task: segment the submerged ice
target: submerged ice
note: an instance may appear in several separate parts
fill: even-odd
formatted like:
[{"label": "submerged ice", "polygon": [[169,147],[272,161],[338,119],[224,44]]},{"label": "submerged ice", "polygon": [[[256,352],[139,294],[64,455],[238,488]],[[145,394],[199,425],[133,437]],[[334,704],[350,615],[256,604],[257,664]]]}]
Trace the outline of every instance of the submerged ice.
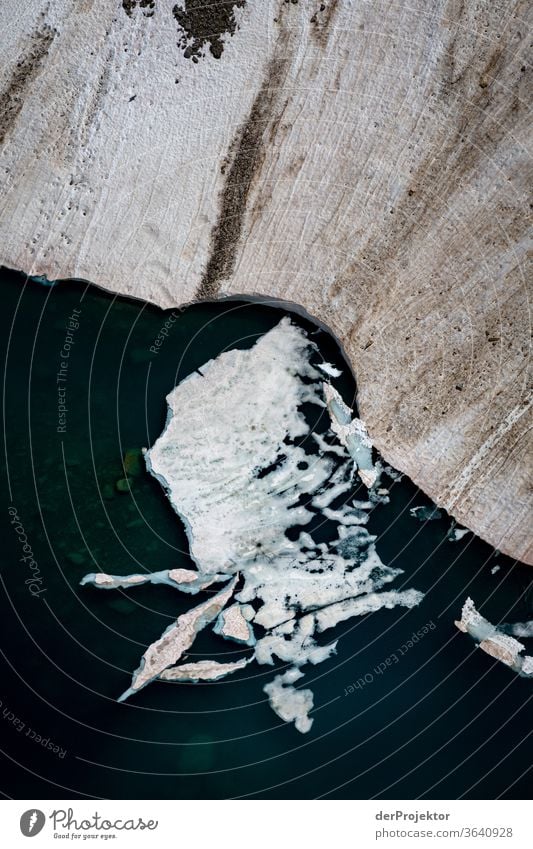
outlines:
[{"label": "submerged ice", "polygon": [[[336,650],[336,641],[325,643],[316,637],[349,618],[400,605],[409,608],[419,604],[423,594],[414,589],[399,591],[388,587],[402,571],[383,565],[375,546],[376,539],[365,528],[371,509],[388,501],[387,490],[379,489],[382,466],[373,460],[371,442],[362,421],[356,418],[326,377],[337,377],[337,369],[312,364],[318,350],[303,331],[285,318],[249,350],[231,350],[210,361],[179,384],[167,397],[168,413],[164,431],[145,456],[147,468],[163,486],[173,507],[185,526],[196,570],[179,569],[122,577],[99,573],[86,576],[82,582],[108,589],[160,582],[191,594],[204,590],[215,595],[182,615],[146,651],[123,700],[156,679],[170,681],[216,680],[254,661],[259,664],[287,663],[286,670],[263,688],[275,713],[304,733],[312,726],[313,691],[293,686],[303,675],[302,666],[324,662]],[[199,630],[206,627],[249,650],[249,657],[226,665],[215,661],[183,662]],[[302,408],[311,404],[326,425],[321,433],[313,433]],[[316,542],[312,526],[315,519],[327,520],[331,529],[329,542]],[[349,497],[360,481],[368,489],[364,500]]]}]

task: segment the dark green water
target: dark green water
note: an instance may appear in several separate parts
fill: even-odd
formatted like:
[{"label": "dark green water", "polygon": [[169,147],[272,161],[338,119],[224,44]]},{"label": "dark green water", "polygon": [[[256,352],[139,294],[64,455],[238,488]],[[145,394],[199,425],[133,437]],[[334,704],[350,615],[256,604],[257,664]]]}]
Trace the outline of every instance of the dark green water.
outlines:
[{"label": "dark green water", "polygon": [[[149,350],[169,315],[142,303],[115,298],[77,281],[46,288],[11,272],[1,272],[7,479],[4,485],[2,575],[1,733],[3,793],[14,798],[208,798],[248,796],[282,798],[372,798],[529,797],[531,790],[531,685],[485,655],[452,625],[468,594],[493,622],[532,618],[531,570],[500,555],[470,534],[456,544],[446,540],[449,518],[420,524],[409,515],[409,508],[430,503],[406,478],[391,486],[391,503],[374,511],[370,523],[383,562],[406,570],[394,586],[413,586],[428,593],[418,609],[384,611],[338,626],[339,648],[336,658],[308,671],[302,683],[315,691],[314,726],[306,737],[276,718],[261,689],[274,673],[270,667],[254,667],[215,685],[152,685],[124,705],[114,700],[126,687],[143,651],[192,601],[164,587],[143,587],[127,592],[105,592],[77,586],[82,575],[94,570],[122,573],[190,565],[185,534],[156,481],[145,473],[135,479],[131,493],[115,492],[125,450],[150,445],[163,429],[168,391],[195,368],[229,347],[248,347],[279,320],[281,313],[272,307],[231,302],[194,306],[179,314],[157,354]],[[68,318],[78,317],[63,382],[64,432],[58,432],[58,382]],[[205,632],[197,652],[231,657],[232,646]],[[9,506],[15,508],[37,566],[30,567],[10,521]],[[313,337],[328,360],[344,366],[333,340],[320,331]],[[399,653],[411,634],[431,622],[435,626],[409,650]],[[348,403],[353,401],[355,386],[349,376],[341,387]],[[375,670],[395,654],[399,659],[379,675]],[[351,692],[346,688],[366,676],[368,682]]]}]

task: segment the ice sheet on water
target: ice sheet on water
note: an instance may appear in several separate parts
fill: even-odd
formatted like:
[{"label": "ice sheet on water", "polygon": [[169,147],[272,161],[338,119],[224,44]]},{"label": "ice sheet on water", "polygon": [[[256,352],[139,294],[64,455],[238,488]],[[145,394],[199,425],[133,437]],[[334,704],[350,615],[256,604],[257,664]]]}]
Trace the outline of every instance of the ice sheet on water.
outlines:
[{"label": "ice sheet on water", "polygon": [[[264,689],[277,714],[304,733],[311,727],[312,692],[294,687],[304,665],[324,662],[336,650],[336,641],[323,645],[315,637],[348,618],[399,605],[409,608],[419,603],[423,595],[416,590],[380,591],[402,573],[383,564],[376,549],[376,540],[365,527],[370,511],[388,500],[387,491],[378,489],[382,466],[374,461],[372,445],[363,422],[357,418],[313,363],[318,350],[303,331],[285,318],[249,350],[228,350],[181,382],[167,397],[168,413],[164,431],[145,456],[147,467],[163,486],[176,513],[184,522],[196,568],[184,583],[192,589],[218,580],[235,578],[212,599],[184,614],[147,650],[125,698],[159,676],[166,680],[201,680],[203,676],[220,677],[226,670],[215,661],[189,669],[175,665],[192,642],[197,631],[215,620],[215,632],[248,646],[257,664],[288,663],[291,667]],[[132,586],[148,581],[181,584],[161,571],[151,578],[87,576],[85,580],[99,586]],[[326,433],[313,433],[302,408],[309,403],[328,415]],[[332,528],[328,541],[315,541],[314,520],[327,521]],[[354,499],[354,490],[363,483],[367,490],[365,499]],[[335,370],[321,367],[332,378]]]},{"label": "ice sheet on water", "polygon": [[463,606],[461,619],[455,622],[458,629],[471,635],[478,643],[480,648],[489,655],[507,665],[522,677],[533,677],[533,657],[525,654],[525,645],[514,638],[515,636],[528,637],[533,636],[533,622],[494,625],[480,614],[471,598],[467,598]]}]

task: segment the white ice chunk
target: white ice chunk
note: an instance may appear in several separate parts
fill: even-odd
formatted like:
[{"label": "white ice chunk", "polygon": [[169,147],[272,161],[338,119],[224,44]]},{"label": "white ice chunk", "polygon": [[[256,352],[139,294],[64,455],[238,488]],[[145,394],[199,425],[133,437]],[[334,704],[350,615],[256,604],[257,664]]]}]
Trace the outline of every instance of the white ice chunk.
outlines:
[{"label": "white ice chunk", "polygon": [[448,534],[448,539],[451,541],[459,541],[468,534],[471,533],[469,529],[465,528],[459,528],[453,527]]},{"label": "white ice chunk", "polygon": [[402,591],[394,591],[368,594],[356,599],[349,599],[329,606],[316,613],[317,632],[322,632],[353,616],[361,616],[384,608],[391,609],[399,605],[409,608],[419,605],[423,598],[423,593],[413,589]]},{"label": "white ice chunk", "polygon": [[331,444],[327,442],[321,434],[313,433],[312,435],[319,448],[321,452],[334,454],[341,457],[346,457],[347,453],[344,448],[344,447],[339,444]]},{"label": "white ice chunk", "polygon": [[[533,677],[533,658],[523,654],[525,646],[508,633],[514,626],[509,624],[498,626],[493,625],[478,612],[471,598],[467,598],[463,606],[461,620],[455,621],[456,628],[471,635],[478,643],[480,648],[489,655],[505,664],[523,677]],[[518,630],[525,623],[517,623]],[[522,636],[530,636],[529,633]]]},{"label": "white ice chunk", "polygon": [[422,522],[440,519],[443,515],[440,509],[433,505],[429,507],[422,506],[410,508],[410,512],[411,516],[421,522]]},{"label": "white ice chunk", "polygon": [[300,496],[315,493],[328,480],[333,468],[331,460],[307,454],[301,447],[286,444],[304,436],[310,430],[299,408],[306,402],[321,404],[320,382],[306,383],[302,378],[316,378],[318,373],[309,364],[310,353],[316,349],[303,332],[285,318],[249,350],[232,350],[225,352],[180,383],[167,397],[168,415],[165,430],[145,456],[147,467],[165,487],[172,505],[184,521],[188,534],[192,556],[202,572],[234,572],[263,551],[279,554],[288,549],[285,532],[290,526],[308,523],[312,515],[298,504]]},{"label": "white ice chunk", "polygon": [[533,677],[533,656],[523,656],[522,667],[520,673],[523,677]]},{"label": "white ice chunk", "polygon": [[192,644],[198,632],[215,619],[231,597],[235,588],[237,578],[234,578],[227,587],[211,598],[178,617],[176,623],[168,627],[159,639],[148,647],[143,656],[139,668],[134,672],[131,687],[120,696],[119,701],[123,701],[159,676],[163,670],[177,662]]},{"label": "white ice chunk", "polygon": [[[379,592],[401,573],[380,561],[375,538],[364,528],[371,512],[389,496],[377,487],[383,466],[372,462],[372,446],[364,426],[310,361],[318,352],[302,330],[285,318],[249,350],[226,351],[179,384],[168,396],[168,414],[164,431],[145,456],[147,467],[164,487],[174,509],[183,520],[197,570],[180,569],[128,576],[88,575],[82,582],[108,588],[160,582],[194,593],[221,579],[230,583],[214,597],[179,617],[146,651],[124,699],[158,677],[168,681],[216,680],[242,666],[208,661],[182,662],[198,631],[214,620],[216,634],[253,647],[253,658],[257,664],[273,664],[277,659],[292,665],[292,672],[270,686],[281,716],[287,716],[301,732],[310,729],[311,690],[297,691],[292,685],[300,666],[324,662],[336,651],[336,639],[322,646],[315,635],[350,617],[401,604],[413,607],[423,595],[415,590]],[[332,425],[326,437],[313,433],[301,410],[309,402],[323,409],[328,402]],[[355,469],[369,488],[367,502],[353,499]],[[327,541],[315,542],[311,522],[329,522]],[[237,574],[240,584],[233,603],[226,607],[236,589]]]},{"label": "white ice chunk", "polygon": [[354,525],[363,525],[368,523],[369,517],[368,513],[358,509],[350,507],[349,505],[344,505],[343,507],[337,510],[333,510],[327,507],[323,509],[324,516],[329,519],[345,526]]},{"label": "white ice chunk", "polygon": [[276,676],[273,681],[267,684],[263,688],[269,699],[270,706],[279,717],[286,722],[294,722],[296,729],[302,733],[306,733],[310,730],[313,720],[308,716],[313,707],[313,694],[310,689],[298,690],[293,686],[294,682],[304,675],[299,669],[294,668],[281,675]]},{"label": "white ice chunk", "polygon": [[[240,604],[236,603],[222,610],[215,623],[214,632],[229,640],[251,646],[255,644],[255,640],[253,628],[244,613],[244,607]],[[252,616],[254,612],[251,608]],[[248,616],[251,614],[247,610]]]},{"label": "white ice chunk", "polygon": [[312,614],[308,614],[296,622],[287,623],[271,630],[262,638],[258,640],[255,649],[255,658],[259,664],[274,664],[274,658],[299,666],[309,663],[315,665],[324,661],[336,652],[337,641],[325,646],[318,645],[312,636],[316,626],[315,618]]},{"label": "white ice chunk", "polygon": [[332,377],[339,377],[342,375],[342,371],[338,369],[328,362],[324,361],[316,366],[328,375]]},{"label": "white ice chunk", "polygon": [[344,482],[333,485],[324,492],[314,497],[312,501],[313,506],[321,509],[328,506],[337,498],[345,492],[351,489],[353,485],[351,481],[344,481]]},{"label": "white ice chunk", "polygon": [[216,681],[234,672],[244,668],[250,661],[250,659],[244,658],[239,660],[225,663],[209,660],[187,663],[165,669],[159,676],[160,680],[176,682]]},{"label": "white ice chunk", "polygon": [[100,573],[91,573],[84,576],[80,582],[80,586],[91,584],[101,589],[108,589],[127,588],[148,583],[155,584],[165,584],[186,593],[195,594],[206,589],[215,583],[229,580],[229,576],[225,574],[216,574],[208,575],[189,569],[180,568],[175,569],[122,576]]}]

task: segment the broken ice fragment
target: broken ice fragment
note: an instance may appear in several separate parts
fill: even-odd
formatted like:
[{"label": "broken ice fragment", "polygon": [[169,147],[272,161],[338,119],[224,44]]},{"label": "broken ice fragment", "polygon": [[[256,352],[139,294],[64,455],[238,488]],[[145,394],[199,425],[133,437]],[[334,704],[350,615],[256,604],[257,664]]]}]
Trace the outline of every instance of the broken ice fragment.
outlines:
[{"label": "broken ice fragment", "polygon": [[263,637],[257,641],[255,649],[255,658],[259,664],[274,664],[274,658],[299,666],[309,663],[315,665],[324,661],[336,652],[337,641],[325,646],[318,645],[312,636],[316,627],[315,617],[310,613],[296,621],[290,621],[271,630]]},{"label": "broken ice fragment", "polygon": [[[515,626],[508,625],[495,626],[487,620],[477,611],[471,598],[467,598],[463,606],[461,620],[455,622],[456,627],[463,632],[471,635],[478,643],[480,648],[490,656],[502,662],[523,677],[533,677],[533,657],[522,654],[525,649],[524,645],[507,632]],[[517,623],[518,627],[524,623]],[[523,636],[530,636],[529,632]]]},{"label": "broken ice fragment", "polygon": [[523,659],[521,671],[521,675],[524,677],[533,677],[533,656],[524,656]]},{"label": "broken ice fragment", "polygon": [[[379,592],[402,572],[383,564],[376,549],[376,538],[364,527],[371,511],[388,500],[388,493],[377,488],[383,465],[372,462],[372,446],[364,427],[311,362],[318,352],[304,332],[285,318],[249,350],[226,351],[180,383],[168,396],[168,413],[164,431],[145,457],[147,468],[164,487],[174,509],[183,520],[196,570],[179,569],[131,576],[87,575],[83,582],[106,588],[124,587],[147,583],[162,583],[194,593],[220,580],[231,581],[219,594],[181,616],[146,652],[122,700],[152,681],[212,681],[243,667],[247,660],[224,664],[216,661],[181,662],[199,630],[214,621],[216,634],[253,647],[252,659],[259,664],[272,664],[278,659],[291,664],[292,670],[276,678],[267,692],[275,711],[305,733],[311,725],[312,692],[291,686],[301,675],[300,666],[325,662],[336,650],[337,640],[321,646],[315,636],[352,616],[401,605],[411,607],[423,597],[417,590]],[[331,427],[325,434],[313,433],[303,411],[307,404],[330,408]],[[355,470],[369,488],[367,500],[354,500]],[[327,542],[315,542],[312,526],[328,522]],[[234,591],[237,572],[243,581],[232,604],[226,607]]]},{"label": "broken ice fragment", "polygon": [[372,444],[362,420],[353,416],[352,410],[345,404],[340,395],[329,383],[323,383],[323,389],[331,421],[331,428],[341,443],[346,447],[356,466],[359,476],[367,488],[371,489],[376,483],[378,478],[378,472],[372,461]]},{"label": "broken ice fragment", "polygon": [[296,729],[302,733],[308,733],[314,720],[308,717],[313,707],[313,694],[310,689],[298,690],[292,685],[304,675],[298,668],[292,668],[282,675],[278,675],[269,683],[262,688],[269,698],[269,704],[276,714],[286,722],[294,722]]},{"label": "broken ice fragment", "polygon": [[292,548],[284,533],[289,527],[310,522],[313,513],[300,505],[300,498],[315,492],[326,483],[333,469],[332,461],[309,454],[296,443],[309,432],[309,426],[299,408],[306,402],[322,405],[317,371],[308,362],[315,347],[300,330],[284,318],[279,324],[259,340],[252,349],[226,351],[180,383],[167,397],[169,408],[165,430],[145,456],[147,467],[164,487],[176,512],[183,518],[188,535],[192,556],[201,572],[241,571],[244,564],[267,552],[271,555],[289,553]]},{"label": "broken ice fragment", "polygon": [[516,663],[517,654],[524,648],[518,641],[495,632],[493,636],[484,640],[479,643],[479,647],[489,655],[518,671],[521,669],[521,664],[517,668]]},{"label": "broken ice fragment", "polygon": [[[457,528],[454,524],[448,532],[447,536],[448,540],[453,541],[459,541],[465,536],[470,533],[469,529],[465,528]],[[440,519],[440,516],[435,517]]]},{"label": "broken ice fragment", "polygon": [[345,526],[354,525],[363,525],[368,523],[369,519],[369,514],[361,509],[354,508],[349,505],[343,505],[339,510],[333,510],[327,507],[323,509],[323,513],[326,518],[331,520],[336,521]]},{"label": "broken ice fragment", "polygon": [[234,578],[227,587],[211,598],[178,617],[176,623],[168,627],[159,639],[149,646],[142,658],[140,665],[133,675],[131,687],[120,696],[119,701],[123,701],[155,679],[163,670],[177,662],[192,644],[198,632],[215,619],[232,595],[238,578]]},{"label": "broken ice fragment", "polygon": [[312,506],[321,509],[328,507],[332,502],[345,492],[351,489],[352,485],[351,481],[342,481],[344,482],[336,483],[329,487],[312,499]]},{"label": "broken ice fragment", "polygon": [[427,521],[440,519],[443,514],[441,510],[434,506],[427,507],[425,506],[410,508],[410,515],[422,522]]},{"label": "broken ice fragment", "polygon": [[126,576],[119,576],[109,575],[105,573],[89,573],[82,578],[80,582],[81,586],[92,584],[98,588],[109,589],[123,588],[140,585],[150,581],[150,573],[145,574],[134,574]]},{"label": "broken ice fragment", "polygon": [[[243,589],[237,594],[240,602],[259,600],[263,603],[253,620],[266,629],[271,629],[291,618],[298,612],[305,612],[366,593],[375,591],[401,574],[401,570],[384,566],[375,549],[375,539],[365,528],[358,526],[348,526],[345,534],[333,541],[327,553],[316,555],[313,551],[285,561],[264,562],[248,569]],[[339,533],[344,530],[341,525]]]},{"label": "broken ice fragment", "polygon": [[317,612],[316,617],[317,632],[322,632],[349,618],[360,616],[385,608],[391,609],[399,605],[409,608],[416,606],[422,601],[424,594],[413,589],[402,591],[397,591],[365,594],[360,598],[350,599],[331,605]]},{"label": "broken ice fragment", "polygon": [[165,669],[159,676],[159,680],[170,681],[192,682],[203,681],[216,681],[234,672],[244,668],[251,661],[247,657],[239,660],[225,663],[209,660],[187,663]]},{"label": "broken ice fragment", "polygon": [[254,613],[253,608],[236,603],[222,610],[217,619],[214,628],[214,632],[227,639],[250,646],[255,644],[255,639],[252,626],[246,617],[246,608],[251,609],[252,616]]},{"label": "broken ice fragment", "polygon": [[346,457],[346,452],[343,446],[338,443],[334,444],[331,444],[325,440],[325,439],[321,434],[313,433],[312,436],[314,440],[317,444],[319,448],[322,453],[328,453],[336,455],[342,457]]},{"label": "broken ice fragment", "polygon": [[206,589],[215,583],[229,580],[229,576],[225,574],[204,575],[194,570],[180,568],[149,573],[135,574],[124,576],[111,575],[104,573],[91,573],[84,576],[80,582],[81,586],[91,584],[101,589],[108,589],[127,588],[148,583],[155,584],[165,584],[186,593],[195,594]]},{"label": "broken ice fragment", "polygon": [[323,361],[325,362],[319,363],[317,367],[327,374],[332,377],[340,377],[342,374],[341,370],[334,367],[331,363]]}]

